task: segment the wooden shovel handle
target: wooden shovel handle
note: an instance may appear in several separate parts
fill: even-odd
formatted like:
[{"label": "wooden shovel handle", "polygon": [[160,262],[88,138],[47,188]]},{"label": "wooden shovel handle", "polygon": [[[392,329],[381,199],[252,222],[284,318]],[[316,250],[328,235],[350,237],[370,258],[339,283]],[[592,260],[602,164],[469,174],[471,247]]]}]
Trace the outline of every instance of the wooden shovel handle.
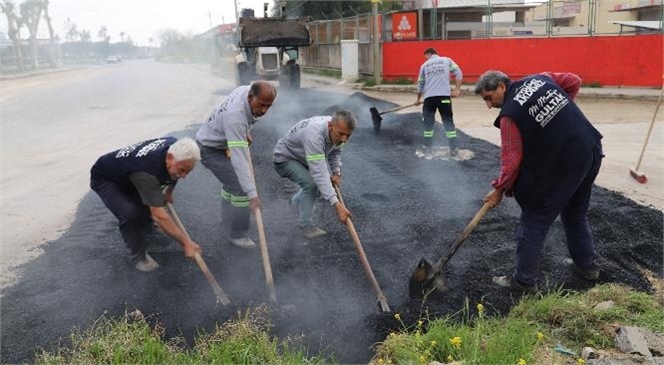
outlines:
[{"label": "wooden shovel handle", "polygon": [[491,202],[485,202],[478,212],[476,214],[471,221],[456,240],[453,245],[451,251],[439,259],[434,266],[431,277],[439,273],[449,260],[456,252],[465,240],[492,206]]},{"label": "wooden shovel handle", "polygon": [[[274,285],[270,262],[266,239],[261,210],[257,209],[254,213],[259,237],[259,243],[266,284],[268,291],[269,300],[273,303],[277,303],[276,293]],[[249,160],[249,166],[251,177],[256,185],[251,154],[247,149]]]},{"label": "wooden shovel handle", "polygon": [[[373,288],[382,311],[389,313],[390,309],[386,299],[376,279],[362,246],[358,235],[350,218],[346,218],[346,225],[352,239],[365,273]],[[340,203],[345,206],[339,187],[335,183],[334,185],[335,190]]]},{"label": "wooden shovel handle", "polygon": [[411,104],[397,107],[379,112],[378,115],[381,115],[393,112],[400,110],[418,105],[417,103],[413,103]]},{"label": "wooden shovel handle", "polygon": [[[221,304],[225,306],[230,304],[230,300],[228,296],[222,289],[214,277],[209,270],[206,264],[201,255],[197,252],[194,257],[197,264],[203,273],[207,280],[211,286],[218,300]],[[187,238],[191,238],[190,237],[170,202],[167,202],[167,209],[173,218],[176,223],[183,232]]]},{"label": "wooden shovel handle", "polygon": [[258,230],[260,250],[263,264],[266,283],[268,290],[269,300],[273,303],[277,302],[272,273],[264,228],[262,218],[262,214],[259,208],[254,213],[257,226]]}]

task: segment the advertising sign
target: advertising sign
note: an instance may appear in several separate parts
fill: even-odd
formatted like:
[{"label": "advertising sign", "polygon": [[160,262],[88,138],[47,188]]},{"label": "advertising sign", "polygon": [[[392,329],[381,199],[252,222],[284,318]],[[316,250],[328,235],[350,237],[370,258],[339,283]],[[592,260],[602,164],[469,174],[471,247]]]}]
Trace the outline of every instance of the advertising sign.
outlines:
[{"label": "advertising sign", "polygon": [[418,26],[417,23],[417,12],[404,12],[402,13],[397,13],[393,14],[392,19],[392,35],[393,40],[418,40],[417,33]]}]

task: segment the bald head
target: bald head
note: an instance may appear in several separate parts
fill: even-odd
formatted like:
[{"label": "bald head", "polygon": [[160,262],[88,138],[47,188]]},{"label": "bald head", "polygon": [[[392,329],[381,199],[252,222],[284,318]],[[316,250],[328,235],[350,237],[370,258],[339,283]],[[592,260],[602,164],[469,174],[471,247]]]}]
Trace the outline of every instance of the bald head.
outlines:
[{"label": "bald head", "polygon": [[252,111],[252,115],[257,118],[262,116],[266,113],[273,103],[276,97],[277,91],[273,84],[266,81],[259,80],[252,83],[248,94],[249,102]]}]

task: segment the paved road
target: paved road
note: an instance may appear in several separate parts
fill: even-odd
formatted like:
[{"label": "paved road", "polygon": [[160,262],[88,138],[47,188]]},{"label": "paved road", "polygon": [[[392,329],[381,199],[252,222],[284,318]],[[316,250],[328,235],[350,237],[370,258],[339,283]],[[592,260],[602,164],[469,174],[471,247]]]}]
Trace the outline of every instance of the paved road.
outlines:
[{"label": "paved road", "polygon": [[3,272],[0,287],[7,285],[14,278],[6,271],[17,262],[23,262],[39,253],[36,244],[55,238],[68,224],[75,210],[77,201],[88,191],[89,169],[99,155],[138,140],[160,136],[194,123],[199,123],[221,97],[218,91],[233,87],[228,81],[211,75],[205,67],[158,63],[151,61],[135,61],[119,64],[84,68],[36,76],[29,78],[3,80],[0,87],[2,115],[2,142],[1,149],[2,179],[1,213],[0,218],[2,226],[0,268]]}]

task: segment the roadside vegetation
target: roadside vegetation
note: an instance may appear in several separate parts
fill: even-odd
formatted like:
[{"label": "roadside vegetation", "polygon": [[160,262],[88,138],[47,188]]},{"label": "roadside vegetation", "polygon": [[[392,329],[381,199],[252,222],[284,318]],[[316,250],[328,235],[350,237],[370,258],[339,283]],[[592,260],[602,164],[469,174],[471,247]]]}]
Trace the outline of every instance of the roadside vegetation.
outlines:
[{"label": "roadside vegetation", "polygon": [[[392,333],[377,347],[373,364],[427,364],[433,361],[444,363],[483,364],[518,364],[565,363],[565,358],[582,365],[586,360],[570,354],[567,348],[579,354],[582,347],[589,346],[597,350],[613,349],[615,326],[640,326],[659,333],[664,333],[664,314],[662,306],[652,295],[636,292],[616,284],[604,284],[582,293],[559,290],[550,294],[523,297],[505,318],[490,317],[483,303],[468,303],[460,312],[445,318],[429,318],[425,313],[419,321],[413,324],[404,323],[398,313],[393,316],[402,329]],[[597,303],[613,301],[615,305],[608,309],[594,309]]]},{"label": "roadside vegetation", "polygon": [[89,329],[81,333],[71,334],[71,348],[61,348],[53,352],[42,351],[36,355],[35,364],[202,364],[325,364],[334,363],[335,359],[308,355],[305,348],[298,346],[299,338],[293,337],[280,340],[270,335],[269,310],[265,305],[247,311],[240,317],[217,326],[211,334],[200,333],[193,347],[187,347],[182,338],[164,339],[164,328],[159,325],[150,326],[143,314],[137,310],[117,319],[102,317]]},{"label": "roadside vegetation", "polygon": [[[569,348],[578,353],[583,346],[590,346],[597,350],[610,350],[614,345],[613,336],[616,326],[640,326],[659,333],[664,333],[664,313],[662,303],[657,301],[655,296],[639,292],[614,284],[604,284],[582,293],[559,290],[548,294],[523,297],[506,317],[492,317],[484,303],[469,303],[457,313],[443,318],[430,318],[425,311],[416,323],[405,323],[398,312],[393,317],[399,330],[389,334],[385,340],[377,345],[372,364],[428,364],[432,362],[467,364],[504,364],[571,363],[582,365],[586,362],[578,356],[571,355]],[[136,310],[117,320],[103,317],[88,330],[71,336],[71,348],[59,348],[54,352],[41,351],[34,360],[38,364],[125,364],[129,363],[152,364],[323,364],[337,363],[334,358],[308,354],[297,336],[279,340],[270,335],[270,312],[265,305],[246,312],[238,318],[217,326],[211,334],[199,334],[193,346],[187,347],[182,338],[164,339],[164,328],[158,325],[150,326],[144,315]],[[607,309],[595,309],[596,304],[613,300],[614,306]]]}]

